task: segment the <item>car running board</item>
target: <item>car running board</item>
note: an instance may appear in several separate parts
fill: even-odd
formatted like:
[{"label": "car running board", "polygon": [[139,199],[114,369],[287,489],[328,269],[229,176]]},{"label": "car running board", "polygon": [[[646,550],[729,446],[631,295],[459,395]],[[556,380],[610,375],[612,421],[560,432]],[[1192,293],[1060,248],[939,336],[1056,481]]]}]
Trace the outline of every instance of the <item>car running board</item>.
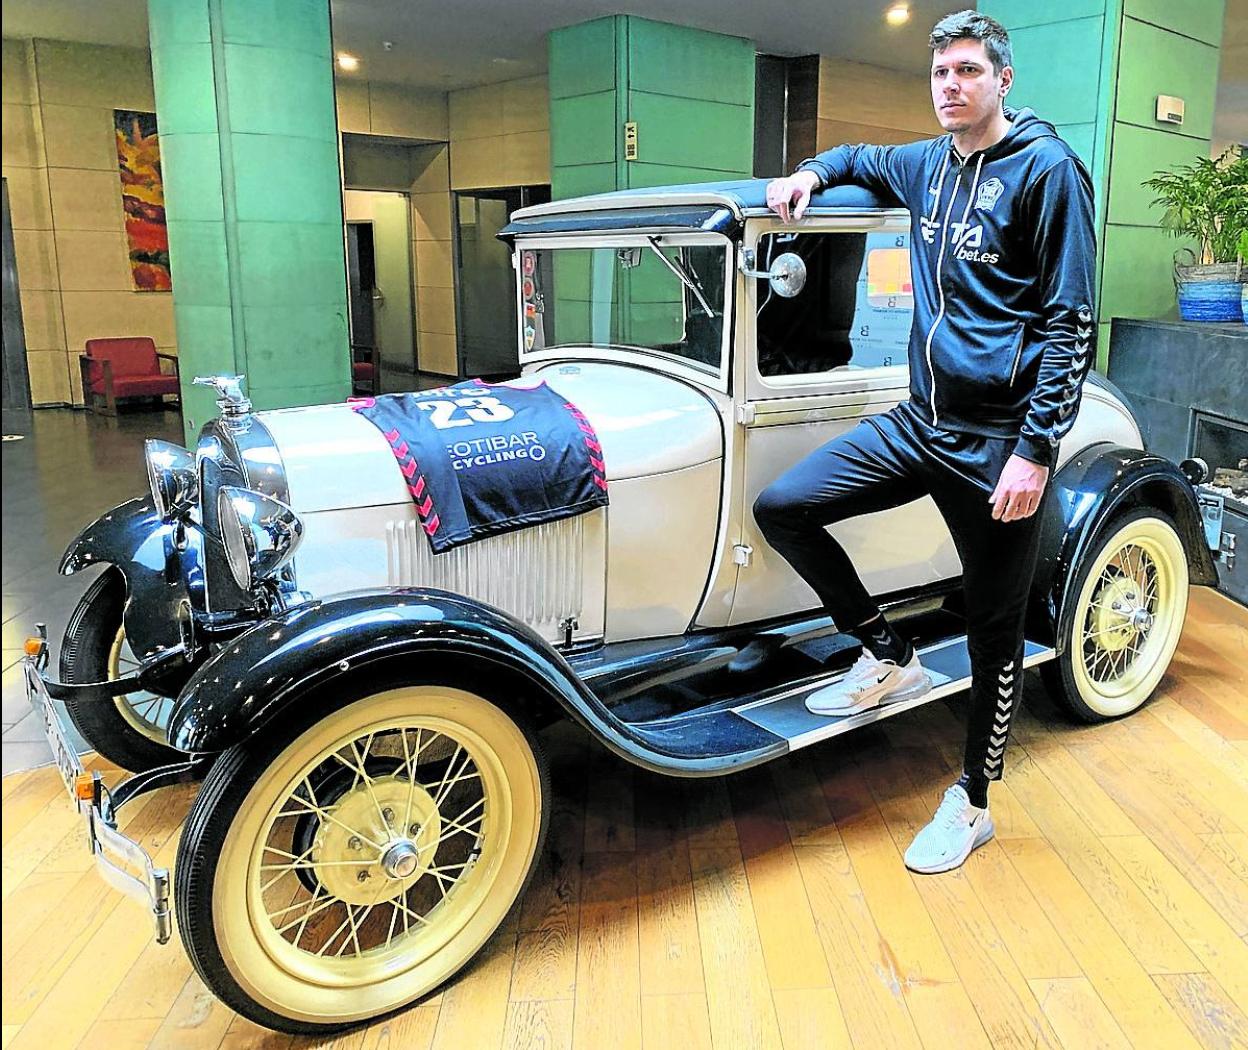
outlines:
[{"label": "car running board", "polygon": [[[971,683],[970,659],[965,637],[957,637],[919,650],[920,659],[933,681],[933,689],[919,697],[888,704],[863,712],[841,717],[832,717],[813,714],[806,709],[805,701],[812,693],[841,679],[845,671],[809,680],[731,709],[733,713],[760,728],[787,741],[789,750],[794,750],[968,689]],[[1056,657],[1053,648],[1025,641],[1023,668],[1033,667]]]}]

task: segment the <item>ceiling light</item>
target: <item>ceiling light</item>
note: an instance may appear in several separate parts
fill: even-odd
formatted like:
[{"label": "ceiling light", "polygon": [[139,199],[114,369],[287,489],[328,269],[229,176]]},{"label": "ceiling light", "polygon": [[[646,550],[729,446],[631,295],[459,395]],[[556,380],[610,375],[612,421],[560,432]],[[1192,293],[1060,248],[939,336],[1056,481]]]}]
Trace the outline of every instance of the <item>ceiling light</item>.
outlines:
[{"label": "ceiling light", "polygon": [[348,72],[352,72],[358,69],[360,64],[359,59],[355,56],[345,52],[339,52],[336,56],[336,61],[339,68],[344,71]]},{"label": "ceiling light", "polygon": [[889,25],[895,26],[899,26],[908,22],[910,18],[910,8],[905,4],[896,4],[887,10],[885,17]]}]

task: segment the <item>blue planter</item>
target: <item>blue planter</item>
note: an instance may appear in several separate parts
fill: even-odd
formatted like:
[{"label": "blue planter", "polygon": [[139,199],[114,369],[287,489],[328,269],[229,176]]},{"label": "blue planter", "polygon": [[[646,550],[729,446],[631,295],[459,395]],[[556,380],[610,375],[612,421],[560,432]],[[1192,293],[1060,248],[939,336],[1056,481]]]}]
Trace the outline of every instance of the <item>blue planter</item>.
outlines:
[{"label": "blue planter", "polygon": [[1191,281],[1178,283],[1178,305],[1181,318],[1190,321],[1221,322],[1243,321],[1245,315],[1242,300],[1244,284],[1234,281]]}]

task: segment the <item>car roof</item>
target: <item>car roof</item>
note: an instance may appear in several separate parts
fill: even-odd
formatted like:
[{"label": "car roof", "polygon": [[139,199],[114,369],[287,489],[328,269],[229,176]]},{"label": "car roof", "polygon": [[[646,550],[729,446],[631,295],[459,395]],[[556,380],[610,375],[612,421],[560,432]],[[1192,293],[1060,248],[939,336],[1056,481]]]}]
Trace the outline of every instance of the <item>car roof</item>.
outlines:
[{"label": "car roof", "polygon": [[[728,206],[739,218],[748,212],[766,210],[766,188],[770,179],[753,179],[685,184],[621,190],[554,201],[521,209],[513,213],[513,218],[619,208],[703,204]],[[858,186],[843,185],[828,188],[815,194],[810,207],[824,208],[879,209],[897,208],[899,204]]]},{"label": "car roof", "polygon": [[[761,178],[628,189],[558,200],[517,210],[499,236],[505,238],[519,234],[571,230],[620,229],[626,226],[666,225],[728,233],[747,216],[767,214],[766,188],[770,180]],[[898,209],[900,203],[858,186],[842,185],[822,190],[813,196],[809,210],[817,213],[836,212],[862,213]]]}]

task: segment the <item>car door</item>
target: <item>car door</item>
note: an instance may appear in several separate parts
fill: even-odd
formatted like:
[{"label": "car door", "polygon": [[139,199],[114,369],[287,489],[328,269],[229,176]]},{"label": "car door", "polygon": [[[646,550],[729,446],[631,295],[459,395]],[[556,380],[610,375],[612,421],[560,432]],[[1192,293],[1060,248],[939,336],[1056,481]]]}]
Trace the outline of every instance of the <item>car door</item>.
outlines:
[{"label": "car door", "polygon": [[[748,566],[738,576],[730,622],[745,623],[818,607],[816,595],[762,536],[752,514],[752,505],[763,488],[802,457],[869,416],[887,411],[908,396],[907,346],[913,306],[910,278],[908,217],[895,213],[873,219],[813,219],[799,232],[773,225],[761,228],[755,254],[760,271],[783,252],[794,251],[807,262],[807,286],[792,300],[778,297],[764,280],[749,280],[752,296],[743,305],[758,317],[744,364],[744,399],[737,411],[744,427],[743,544],[751,549]],[[962,572],[949,533],[929,496],[901,507],[840,522],[829,529],[852,559],[868,590],[875,596],[904,591],[956,577]]]}]

